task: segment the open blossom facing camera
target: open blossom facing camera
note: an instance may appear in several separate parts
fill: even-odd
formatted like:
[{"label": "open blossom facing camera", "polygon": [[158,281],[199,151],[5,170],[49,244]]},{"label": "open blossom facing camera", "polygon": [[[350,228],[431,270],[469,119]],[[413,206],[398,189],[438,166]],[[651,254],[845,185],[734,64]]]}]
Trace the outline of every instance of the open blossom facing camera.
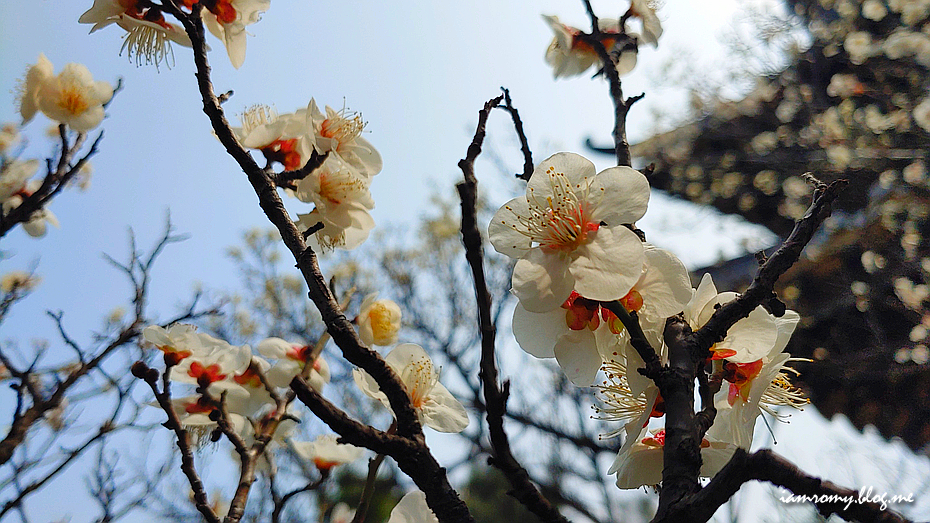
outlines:
[{"label": "open blossom facing camera", "polygon": [[167,59],[170,67],[173,60],[172,42],[187,47],[193,46],[187,34],[179,25],[167,22],[161,9],[147,1],[135,0],[95,0],[93,6],[79,18],[79,23],[92,24],[91,33],[115,23],[127,32],[121,51],[127,51],[129,58],[135,57],[137,64],[146,63],[153,63],[158,66]]},{"label": "open blossom facing camera", "polygon": [[100,124],[104,116],[103,104],[109,101],[113,94],[113,87],[106,81],[94,81],[92,75],[84,65],[73,63],[68,63],[56,77],[53,73],[53,65],[42,53],[37,63],[28,70],[19,95],[20,112],[25,123],[31,120],[38,110],[51,119],[68,126],[77,131],[87,131],[94,128]]},{"label": "open blossom facing camera", "polygon": [[323,249],[341,248],[351,249],[361,244],[374,226],[374,221],[368,212],[375,207],[369,189],[369,182],[360,172],[344,161],[337,155],[332,155],[318,168],[297,183],[296,197],[302,201],[315,204],[315,209],[309,214],[298,214],[298,227],[305,230],[321,222],[323,226],[313,237]]},{"label": "open blossom facing camera", "polygon": [[633,223],[644,215],[649,197],[649,186],[643,174],[628,167],[613,167],[596,174],[594,164],[575,153],[558,153],[538,164],[527,186],[526,196],[513,199],[496,212],[489,227],[489,238],[496,250],[517,260],[512,279],[513,291],[528,312],[546,312],[558,308],[569,298],[573,290],[588,299],[602,301],[618,300],[628,294],[643,273],[644,247],[639,237],[623,225]]},{"label": "open blossom facing camera", "polygon": [[325,107],[325,115],[312,98],[305,111],[310,120],[315,133],[317,149],[322,153],[330,152],[334,153],[364,176],[371,178],[382,170],[382,160],[380,155],[370,142],[360,136],[366,124],[359,113],[344,108],[338,111],[328,106]]},{"label": "open blossom facing camera", "polygon": [[[422,424],[440,432],[455,433],[460,432],[468,426],[468,417],[464,407],[439,381],[439,373],[431,360],[422,347],[410,343],[399,345],[385,357],[385,361],[399,377]],[[360,369],[354,369],[353,374],[356,383],[363,392],[379,401],[390,410],[390,402],[372,377]]]}]

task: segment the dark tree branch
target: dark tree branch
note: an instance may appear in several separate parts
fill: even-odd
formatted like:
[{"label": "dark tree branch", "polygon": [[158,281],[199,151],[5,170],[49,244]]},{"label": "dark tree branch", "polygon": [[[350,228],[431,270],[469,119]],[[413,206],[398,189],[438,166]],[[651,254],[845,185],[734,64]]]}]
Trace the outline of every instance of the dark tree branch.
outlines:
[{"label": "dark tree branch", "polygon": [[521,144],[521,148],[524,158],[524,170],[522,174],[517,174],[517,177],[522,179],[528,182],[532,175],[534,170],[534,165],[532,155],[518,110],[513,106],[509,91],[508,89],[502,87],[504,98],[504,105],[498,105],[498,108],[505,110],[510,113],[513,121],[514,127]]},{"label": "dark tree branch", "polygon": [[848,521],[899,523],[909,521],[892,510],[883,510],[881,504],[873,501],[861,502],[859,493],[806,474],[796,466],[770,450],[764,449],[751,454],[739,448],[730,461],[710,482],[705,488],[686,499],[667,513],[666,517],[655,521],[674,522],[707,521],[719,507],[724,503],[746,482],[753,480],[767,481],[790,491],[797,496],[806,496],[805,500],[812,501],[821,515],[826,518],[835,513]]},{"label": "dark tree branch", "polygon": [[74,166],[70,166],[71,160],[83,145],[86,138],[86,133],[79,133],[74,144],[69,144],[65,132],[65,127],[63,123],[59,126],[62,142],[62,148],[57,164],[53,167],[52,159],[47,160],[47,172],[39,188],[29,195],[25,197],[20,205],[5,214],[0,210],[0,239],[15,226],[20,223],[28,222],[34,213],[42,209],[55,196],[76,176],[84,165],[96,152],[103,135],[102,130],[93,143],[90,149]]},{"label": "dark tree branch", "polygon": [[181,453],[181,469],[190,484],[193,494],[194,505],[208,523],[220,523],[220,520],[211,507],[202,481],[196,469],[193,457],[193,447],[190,435],[183,427],[177,414],[172,405],[168,378],[172,366],[170,361],[166,358],[166,369],[164,370],[162,391],[159,391],[158,384],[159,374],[157,370],[149,367],[143,362],[137,362],[132,366],[131,371],[134,376],[146,382],[150,387],[159,405],[166,414],[168,418],[164,426],[175,433],[178,447]]},{"label": "dark tree branch", "polygon": [[[644,94],[639,95],[628,99],[624,99],[621,82],[614,59],[602,42],[598,19],[589,0],[583,0],[587,12],[592,24],[592,31],[590,35],[582,34],[578,36],[591,45],[598,55],[603,65],[603,73],[609,84],[609,93],[615,109],[615,122],[613,132],[617,164],[621,166],[631,166],[631,157],[629,143],[627,139],[625,124],[628,111],[635,102],[643,98]],[[621,21],[620,30],[623,31],[623,25]]]},{"label": "dark tree branch", "polygon": [[488,101],[480,112],[476,131],[465,158],[457,164],[463,172],[465,181],[457,184],[462,210],[462,236],[466,251],[466,258],[471,268],[476,294],[482,350],[479,375],[482,381],[491,443],[494,454],[492,463],[504,473],[513,488],[510,493],[544,522],[568,522],[554,506],[547,501],[531,481],[528,473],[517,461],[511,451],[509,441],[503,426],[503,422],[509,390],[509,382],[505,382],[502,389],[498,385],[498,372],[495,361],[495,344],[496,328],[491,316],[491,298],[484,275],[482,240],[477,224],[477,180],[474,173],[474,163],[480,152],[486,132],[486,124],[491,110],[510,94],[504,89],[504,94]]},{"label": "dark tree branch", "polygon": [[723,340],[728,330],[739,320],[746,317],[759,305],[771,301],[776,281],[798,260],[803,249],[810,241],[821,224],[832,213],[832,205],[848,182],[844,180],[837,180],[828,185],[816,181],[817,186],[812,203],[805,214],[796,224],[792,232],[779,248],[762,266],[753,282],[745,292],[736,299],[721,306],[705,324],[692,336],[695,343],[694,351],[705,353],[715,343]]},{"label": "dark tree branch", "polygon": [[322,165],[329,156],[329,152],[321,154],[314,150],[305,165],[298,169],[291,171],[286,171],[273,174],[273,181],[278,187],[296,188],[295,182],[304,178]]}]

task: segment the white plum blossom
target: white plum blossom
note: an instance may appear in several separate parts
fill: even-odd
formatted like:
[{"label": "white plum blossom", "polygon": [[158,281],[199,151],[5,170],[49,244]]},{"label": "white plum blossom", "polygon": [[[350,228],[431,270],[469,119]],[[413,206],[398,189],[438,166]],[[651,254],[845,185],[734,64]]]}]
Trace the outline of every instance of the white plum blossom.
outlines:
[{"label": "white plum blossom", "polygon": [[0,203],[4,203],[13,196],[23,192],[29,191],[28,184],[29,180],[35,175],[39,166],[39,161],[35,159],[24,161],[13,159],[2,163],[0,167]]},{"label": "white plum blossom", "polygon": [[725,441],[746,449],[750,448],[756,419],[763,410],[779,419],[773,408],[779,406],[798,408],[808,403],[799,390],[792,386],[786,372],[795,372],[784,364],[790,361],[810,361],[794,359],[784,351],[790,338],[800,319],[797,313],[789,310],[781,317],[776,319],[778,336],[769,353],[759,360],[748,363],[735,363],[724,360],[722,367],[724,383],[715,397],[715,406],[718,411],[713,425],[707,433],[709,438]]},{"label": "white plum blossom", "polygon": [[313,463],[319,470],[329,470],[336,466],[353,462],[361,458],[364,452],[362,448],[347,444],[339,444],[335,435],[328,434],[319,436],[313,442],[301,441],[291,441],[290,445],[298,456]]},{"label": "white plum blossom", "polygon": [[870,33],[863,31],[849,33],[844,41],[844,48],[853,64],[860,65],[865,62],[865,60],[874,55],[875,51]]},{"label": "white plum blossom", "polygon": [[301,201],[314,203],[316,207],[310,214],[298,214],[298,224],[303,230],[322,222],[323,228],[314,235],[321,246],[328,248],[340,247],[346,249],[354,248],[367,238],[369,231],[375,226],[369,212],[375,206],[369,190],[369,181],[356,169],[336,155],[330,155],[322,165],[297,183],[296,196]]},{"label": "white plum blossom", "polygon": [[[664,461],[665,428],[654,431],[647,436],[645,431],[636,438],[636,442],[620,452],[608,472],[617,475],[616,486],[621,489],[634,489],[642,486],[657,485],[662,481],[662,473]],[[706,438],[702,441],[700,450],[702,461],[700,472],[701,477],[713,477],[731,458],[737,447],[732,444],[713,440]]]},{"label": "white plum blossom", "polygon": [[[711,349],[713,360],[724,359],[736,363],[748,363],[756,361],[769,353],[778,338],[778,331],[775,317],[770,314],[760,305],[751,312],[749,316],[738,321],[729,329],[724,340],[715,344]],[[718,293],[709,274],[705,274],[691,301],[685,307],[684,316],[693,330],[697,330],[707,322],[716,310],[717,306],[736,299],[737,294],[732,292]]]},{"label": "white plum blossom", "polygon": [[243,373],[249,366],[252,360],[252,353],[249,345],[233,346],[227,342],[197,331],[195,326],[183,324],[175,324],[166,329],[153,324],[143,329],[143,338],[154,345],[166,354],[166,360],[171,359],[171,379],[179,382],[196,384],[201,387],[240,388],[232,380],[233,376]]},{"label": "white plum blossom", "polygon": [[[289,342],[281,338],[271,337],[260,342],[256,348],[261,355],[270,358],[277,360],[273,367],[267,373],[269,383],[277,387],[288,387],[290,382],[303,370],[312,351],[313,346]],[[309,385],[318,392],[322,392],[325,385],[330,379],[330,373],[328,364],[321,356],[317,356],[314,360],[307,379]]]},{"label": "white plum blossom", "polygon": [[[554,33],[554,37],[545,54],[545,60],[553,69],[554,78],[578,76],[596,64],[600,64],[600,59],[594,48],[580,37],[582,30],[561,23],[557,16],[549,15],[542,16]],[[625,38],[621,35],[617,21],[608,19],[599,19],[599,28],[601,32],[601,41],[608,52],[614,51],[618,45],[624,45],[621,49],[615,65],[619,75],[624,75],[633,70],[637,61],[638,49],[634,42]]]},{"label": "white plum blossom", "polygon": [[513,291],[528,312],[546,312],[561,306],[574,291],[590,300],[611,301],[624,297],[641,277],[644,259],[644,247],[639,237],[624,225],[633,223],[644,215],[649,197],[649,186],[643,174],[628,167],[613,167],[596,174],[594,164],[579,155],[571,153],[557,153],[539,164],[527,185],[526,196],[513,199],[496,212],[489,227],[489,238],[496,250],[517,260],[512,279]]},{"label": "white plum blossom", "polygon": [[130,59],[135,56],[137,64],[146,63],[153,63],[157,66],[167,59],[173,63],[172,42],[187,47],[192,46],[189,36],[180,26],[167,22],[161,9],[150,2],[143,2],[139,0],[95,0],[93,6],[79,18],[79,23],[92,24],[91,33],[115,23],[127,32],[121,51],[126,50]]},{"label": "white plum blossom", "polygon": [[[178,417],[182,427],[191,434],[193,445],[198,446],[204,443],[206,439],[218,426],[217,421],[211,419],[211,414],[216,408],[216,399],[203,395],[195,395],[179,398],[175,398],[171,400],[173,410]],[[253,432],[251,424],[243,413],[247,407],[248,395],[237,390],[233,390],[225,396],[225,405],[229,415],[228,420],[234,431],[244,437],[251,437]]]},{"label": "white plum blossom", "polygon": [[20,90],[19,104],[24,123],[30,121],[38,110],[53,120],[66,125],[79,132],[87,131],[99,125],[104,117],[103,104],[109,101],[113,94],[113,87],[106,81],[94,81],[92,75],[84,65],[73,63],[68,63],[56,77],[53,73],[53,66],[44,55],[40,55],[37,64],[29,68]]},{"label": "white plum blossom", "polygon": [[401,309],[394,301],[386,299],[378,300],[375,292],[365,297],[360,307],[360,311],[356,321],[358,325],[359,335],[363,342],[370,346],[372,345],[387,346],[396,343],[401,325]]},{"label": "white plum blossom", "polygon": [[657,48],[658,38],[662,35],[663,31],[660,21],[655,13],[654,0],[632,0],[629,11],[633,17],[641,18],[642,24],[642,33],[640,37],[644,43],[650,44]]},{"label": "white plum blossom", "polygon": [[875,21],[881,21],[887,14],[887,9],[881,0],[866,0],[862,5],[862,15],[866,18]]},{"label": "white plum blossom", "polygon": [[928,96],[913,108],[912,116],[915,123],[927,132],[930,132],[930,96]]},{"label": "white plum blossom", "polygon": [[425,493],[419,490],[416,490],[406,493],[391,512],[387,523],[439,523],[438,519],[427,504]]},{"label": "white plum blossom", "polygon": [[602,435],[603,438],[611,438],[623,433],[625,437],[621,452],[634,444],[642,431],[648,424],[651,418],[659,418],[663,416],[665,407],[658,388],[648,377],[649,385],[639,392],[632,391],[627,378],[630,374],[621,356],[620,356],[605,361],[602,368],[606,377],[604,381],[594,386],[598,394],[599,405],[595,407],[596,419],[621,422],[623,425]]},{"label": "white plum blossom", "polygon": [[271,107],[259,104],[248,108],[240,117],[243,126],[231,129],[241,145],[246,148],[259,150],[269,162],[278,162],[287,170],[295,170],[304,166],[309,159],[315,147],[315,142],[308,119],[303,115],[297,113],[279,114]]},{"label": "white plum blossom", "polygon": [[24,271],[15,270],[4,274],[0,280],[0,292],[7,294],[15,291],[26,292],[30,291],[40,282],[41,278]]},{"label": "white plum blossom", "polygon": [[[217,38],[223,41],[232,65],[238,69],[244,61],[246,52],[246,26],[256,23],[261,19],[261,14],[270,8],[270,0],[217,0],[206,4],[201,12],[205,27]],[[196,0],[182,0],[181,4],[188,8],[192,7]]]},{"label": "white plum blossom", "polygon": [[30,216],[28,221],[22,223],[23,230],[31,236],[36,238],[44,236],[47,231],[47,223],[57,228],[59,227],[59,222],[56,216],[50,211],[44,208],[40,208],[33,212]]},{"label": "white plum blossom", "polygon": [[382,160],[380,155],[373,145],[360,136],[366,124],[359,113],[349,110],[344,107],[338,111],[328,106],[325,107],[325,115],[312,98],[307,107],[303,112],[309,119],[315,134],[315,138],[318,151],[322,153],[330,152],[334,153],[354,168],[362,175],[369,178],[379,173],[382,168]]},{"label": "white plum blossom", "polygon": [[[408,343],[398,345],[385,357],[385,361],[398,376],[403,384],[421,424],[432,428],[440,432],[457,433],[465,429],[468,424],[468,417],[464,407],[439,381],[439,373],[431,360],[422,347]],[[363,392],[379,401],[390,410],[390,402],[372,377],[360,369],[354,369],[353,374],[356,383]]]},{"label": "white plum blossom", "polygon": [[[617,343],[616,335],[624,333],[624,327],[617,317],[597,303],[574,291],[560,307],[544,313],[530,312],[519,303],[515,307],[513,329],[517,341],[526,352],[537,357],[555,357],[566,376],[576,385],[587,386],[593,382],[602,361],[601,354]],[[687,270],[677,257],[667,251],[647,245],[644,252],[645,258],[641,276],[620,302],[628,311],[639,313],[643,323],[655,323],[680,312],[691,297],[691,286]]]}]

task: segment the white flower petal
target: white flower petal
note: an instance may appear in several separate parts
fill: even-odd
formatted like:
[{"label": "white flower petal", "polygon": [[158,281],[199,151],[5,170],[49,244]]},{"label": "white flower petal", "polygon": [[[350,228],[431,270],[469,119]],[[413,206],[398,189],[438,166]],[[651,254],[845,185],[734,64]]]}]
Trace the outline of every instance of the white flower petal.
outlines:
[{"label": "white flower petal", "polygon": [[522,305],[530,312],[545,312],[561,306],[570,295],[575,285],[575,280],[563,254],[557,253],[548,254],[539,249],[533,249],[515,264],[512,280],[513,293],[519,298]]},{"label": "white flower petal", "polygon": [[594,240],[576,250],[570,268],[571,273],[574,278],[574,289],[583,296],[592,300],[609,301],[620,299],[628,293],[641,276],[644,259],[644,247],[639,238],[630,230],[622,226],[612,228],[602,227],[595,232]]},{"label": "white flower petal", "polygon": [[518,302],[515,307],[512,328],[514,336],[524,351],[538,358],[550,358],[555,357],[554,349],[556,342],[568,329],[566,321],[566,310],[559,307],[544,313],[534,313],[528,311]]},{"label": "white flower petal", "polygon": [[425,494],[419,490],[414,490],[404,495],[404,496],[392,510],[389,518],[388,523],[438,523],[438,519],[427,505]]},{"label": "white flower petal", "polygon": [[517,229],[518,221],[517,216],[525,216],[530,212],[526,197],[519,197],[511,200],[499,209],[492,218],[488,228],[488,236],[492,245],[498,252],[514,258],[521,258],[529,251],[532,245],[529,237]]},{"label": "white flower petal", "polygon": [[647,180],[643,174],[629,167],[619,166],[604,170],[595,177],[589,191],[592,195],[603,188],[603,198],[598,202],[596,210],[592,216],[596,220],[605,222],[612,227],[623,224],[631,224],[640,219],[645,214],[650,195],[650,188]]},{"label": "white flower petal", "polygon": [[440,432],[449,433],[458,433],[465,429],[469,423],[467,413],[464,407],[442,384],[437,382],[434,386],[419,412],[422,423]]},{"label": "white flower petal", "polygon": [[555,356],[564,373],[576,386],[589,386],[594,382],[602,362],[601,357],[596,347],[594,334],[589,330],[585,329],[578,331],[572,331],[560,337],[556,343],[554,349]]}]

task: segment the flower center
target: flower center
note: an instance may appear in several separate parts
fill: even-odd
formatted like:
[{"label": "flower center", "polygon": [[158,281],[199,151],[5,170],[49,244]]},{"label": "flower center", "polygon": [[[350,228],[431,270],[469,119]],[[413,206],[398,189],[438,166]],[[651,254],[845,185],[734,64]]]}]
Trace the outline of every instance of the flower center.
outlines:
[{"label": "flower center", "polygon": [[723,379],[730,382],[728,394],[728,403],[733,406],[738,396],[743,402],[747,402],[752,385],[752,381],[758,376],[762,369],[763,365],[762,359],[756,361],[744,364],[729,362],[725,363],[723,369]]},{"label": "flower center", "polygon": [[57,105],[69,114],[76,116],[82,114],[88,109],[89,105],[87,98],[83,89],[77,85],[72,84],[63,86]]},{"label": "flower center", "polygon": [[324,199],[335,205],[340,204],[347,200],[356,199],[364,194],[367,189],[366,184],[352,175],[347,171],[332,172],[322,171],[319,175],[319,194]]},{"label": "flower center", "polygon": [[401,377],[411,401],[411,405],[416,409],[422,408],[429,394],[438,380],[432,362],[429,358],[425,358],[412,362],[405,367]]},{"label": "flower center", "polygon": [[302,167],[301,157],[299,153],[296,149],[297,138],[292,138],[288,139],[279,139],[275,140],[266,146],[260,149],[265,158],[270,162],[277,162],[283,165],[286,170],[294,170]]},{"label": "flower center", "polygon": [[520,216],[509,206],[505,207],[513,213],[516,219],[516,223],[511,224],[514,229],[526,236],[546,252],[557,252],[570,253],[593,239],[593,233],[599,229],[601,223],[590,219],[591,208],[587,196],[588,185],[586,176],[584,182],[573,187],[564,173],[557,172],[551,166],[546,172],[536,174],[547,176],[553,194],[542,200],[536,197],[532,186],[527,194],[528,216]]},{"label": "flower center", "polygon": [[207,366],[204,366],[200,363],[195,361],[191,363],[188,373],[190,377],[195,378],[200,386],[205,387],[212,383],[225,379],[226,375],[221,373],[221,367],[217,364],[211,364]]},{"label": "flower center", "polygon": [[128,29],[120,53],[126,51],[130,59],[135,56],[137,66],[141,66],[143,62],[147,64],[155,64],[157,68],[162,62],[167,61],[169,69],[174,63],[174,54],[166,30],[173,30],[173,28],[162,19],[162,22],[153,22],[166,28],[162,30],[146,24],[137,24]]},{"label": "flower center", "polygon": [[327,110],[327,117],[322,123],[319,131],[321,136],[334,140],[337,144],[334,148],[339,153],[343,146],[358,137],[366,125],[362,118],[360,113],[348,111],[344,108],[338,112]]},{"label": "flower center", "polygon": [[274,122],[278,119],[278,113],[270,106],[261,104],[257,104],[248,108],[246,111],[239,115],[242,125],[243,132],[246,136],[259,126],[270,124]]},{"label": "flower center", "polygon": [[598,312],[600,308],[599,304],[592,300],[583,297],[575,291],[572,291],[570,297],[560,306],[566,310],[566,323],[570,330],[580,330],[587,328],[593,331],[599,326],[599,321]]}]

